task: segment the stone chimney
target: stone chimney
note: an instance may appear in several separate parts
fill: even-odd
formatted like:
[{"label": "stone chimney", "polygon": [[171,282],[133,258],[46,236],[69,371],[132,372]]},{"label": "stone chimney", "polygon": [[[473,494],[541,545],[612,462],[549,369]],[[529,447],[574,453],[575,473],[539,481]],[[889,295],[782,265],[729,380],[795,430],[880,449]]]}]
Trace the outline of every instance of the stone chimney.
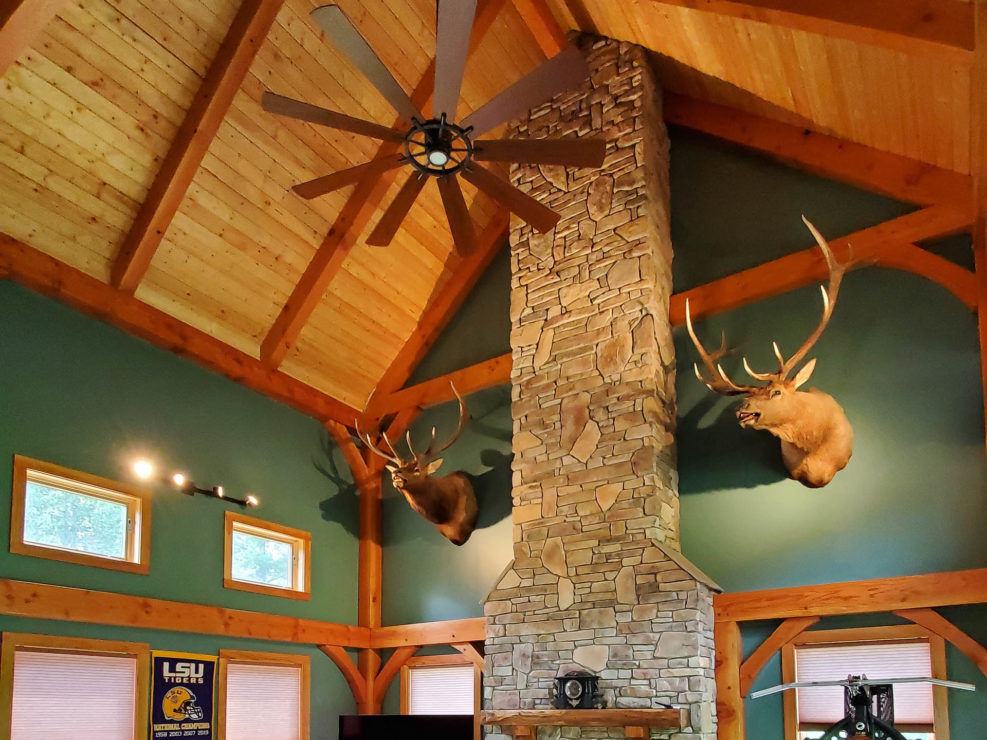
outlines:
[{"label": "stone chimney", "polygon": [[[488,709],[550,709],[555,677],[577,668],[598,674],[601,690],[610,708],[660,708],[664,703],[689,709],[690,726],[653,735],[678,740],[714,740],[716,734],[712,594],[717,587],[679,553],[677,474],[675,466],[675,366],[669,311],[672,251],[669,223],[668,139],[662,117],[660,91],[642,48],[608,39],[584,38],[581,42],[592,76],[583,89],[559,96],[515,125],[510,135],[540,138],[603,136],[607,142],[607,160],[600,171],[542,166],[514,166],[512,181],[563,216],[554,231],[542,236],[515,219],[511,232],[514,457],[513,470],[514,558],[485,602],[487,627],[484,705]],[[564,728],[563,737],[623,737],[621,728]],[[505,737],[509,729],[493,727],[487,737]]]}]

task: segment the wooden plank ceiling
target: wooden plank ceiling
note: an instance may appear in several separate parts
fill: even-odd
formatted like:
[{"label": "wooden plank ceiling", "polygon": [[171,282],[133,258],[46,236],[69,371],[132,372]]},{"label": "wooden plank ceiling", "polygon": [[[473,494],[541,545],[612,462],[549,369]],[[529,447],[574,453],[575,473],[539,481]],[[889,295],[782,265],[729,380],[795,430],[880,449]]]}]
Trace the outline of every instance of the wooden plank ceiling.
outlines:
[{"label": "wooden plank ceiling", "polygon": [[[378,384],[395,391],[458,300],[438,300],[448,283],[476,278],[455,270],[477,270],[490,259],[456,259],[437,188],[429,184],[389,248],[373,248],[362,242],[406,177],[393,178],[328,272],[310,267],[338,219],[355,186],[306,202],[290,186],[373,158],[378,141],[267,114],[259,106],[265,89],[390,126],[394,110],[317,28],[308,15],[319,0],[18,0],[13,16],[50,19],[40,29],[16,32],[25,46],[6,67],[0,92],[0,232],[96,279],[134,293],[134,298],[355,409],[362,409]],[[667,90],[815,130],[965,174],[970,172],[970,71],[973,58],[963,38],[896,44],[749,13],[713,12],[708,8],[743,5],[722,0],[698,11],[691,2],[584,0],[490,1],[492,22],[469,58],[459,112],[461,118],[544,60],[543,46],[516,9],[537,6],[565,28],[591,30],[653,49]],[[435,0],[337,0],[342,8],[409,93],[428,75],[434,51]],[[504,215],[466,183],[467,202],[487,246],[504,228]],[[302,314],[280,316],[304,274],[307,281],[329,280]],[[143,239],[153,244],[146,269],[120,262]],[[937,0],[951,5],[947,33],[968,7],[958,0]],[[168,192],[161,173],[182,186]]]}]

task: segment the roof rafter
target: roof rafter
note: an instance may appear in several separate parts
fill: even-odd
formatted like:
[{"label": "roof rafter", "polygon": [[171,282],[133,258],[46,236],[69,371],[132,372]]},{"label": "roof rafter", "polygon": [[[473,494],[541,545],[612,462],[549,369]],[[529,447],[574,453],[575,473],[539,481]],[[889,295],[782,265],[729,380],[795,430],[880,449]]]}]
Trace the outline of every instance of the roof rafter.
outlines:
[{"label": "roof rafter", "polygon": [[[671,298],[669,315],[672,326],[683,325],[685,300],[689,299],[692,316],[696,319],[727,311],[824,280],[827,274],[827,266],[818,249],[812,247],[674,295]],[[940,206],[933,206],[830,241],[837,259],[847,259],[853,243],[852,256],[862,264],[875,264],[909,270],[932,279],[936,278],[910,267],[911,257],[900,258],[898,251],[912,249],[924,253],[938,270],[947,270],[940,262],[966,274],[964,294],[969,296],[972,275],[966,270],[914,246],[912,242],[944,236],[970,228],[970,215]],[[449,383],[453,380],[461,392],[469,393],[505,383],[510,379],[512,368],[512,352],[395,392],[379,401],[379,413],[394,413],[408,407],[426,407],[454,399]]]},{"label": "roof rafter", "polygon": [[369,401],[366,412],[368,416],[379,417],[396,410],[379,407],[375,400],[389,398],[392,393],[403,386],[462,304],[497,253],[507,241],[510,219],[507,211],[500,211],[479,237],[477,246],[472,253],[463,258],[455,257],[447,278],[436,288],[437,296],[423,314],[416,328],[378,383],[374,396]]},{"label": "roof rafter", "polygon": [[663,111],[666,122],[704,133],[758,151],[782,162],[837,181],[904,201],[921,205],[948,205],[961,210],[971,208],[973,181],[971,177],[910,158],[878,150],[864,145],[726,107],[674,94],[666,94]]},{"label": "roof rafter", "polygon": [[[304,326],[315,309],[373,214],[373,208],[383,197],[397,174],[396,169],[377,178],[367,178],[360,181],[348,199],[263,341],[261,347],[261,360],[270,367],[278,367],[295,343]],[[485,36],[505,0],[481,0],[474,21],[468,55],[472,54]],[[435,64],[433,59],[410,96],[413,103],[420,108],[425,107],[433,92]],[[374,159],[391,156],[399,150],[400,144],[385,141],[379,147]],[[402,125],[399,118],[393,126]]]},{"label": "roof rafter", "polygon": [[845,39],[859,43],[887,48],[913,55],[920,54],[967,66],[972,63],[973,35],[973,3],[956,0],[899,0],[891,13],[886,4],[850,0],[652,0],[652,2],[698,10]]},{"label": "roof rafter", "polygon": [[567,40],[565,32],[555,19],[545,0],[512,0],[512,3],[546,57],[552,57],[566,46]]},{"label": "roof rafter", "polygon": [[7,277],[37,292],[50,297],[201,365],[322,421],[333,420],[351,424],[358,411],[283,373],[270,369],[253,357],[232,347],[105,283],[59,261],[5,234],[0,234],[0,277]]},{"label": "roof rafter", "polygon": [[274,21],[285,0],[244,0],[203,80],[190,107],[118,253],[111,272],[111,283],[120,289],[133,293],[144,276],[196,173]]},{"label": "roof rafter", "polygon": [[0,77],[30,45],[47,24],[65,4],[65,0],[8,0],[0,6]]}]

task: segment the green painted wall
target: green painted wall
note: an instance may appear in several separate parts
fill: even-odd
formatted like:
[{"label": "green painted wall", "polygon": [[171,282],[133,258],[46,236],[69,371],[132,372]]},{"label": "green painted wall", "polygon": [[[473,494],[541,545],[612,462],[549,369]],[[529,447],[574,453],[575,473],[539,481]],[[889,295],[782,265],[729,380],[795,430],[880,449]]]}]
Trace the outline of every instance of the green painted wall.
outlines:
[{"label": "green painted wall", "polygon": [[[0,532],[8,533],[12,454],[22,454],[115,479],[128,480],[130,462],[140,454],[155,460],[163,471],[183,470],[202,486],[224,485],[232,497],[254,492],[262,502],[250,515],[312,532],[312,599],[308,602],[223,589],[222,584],[223,520],[228,504],[199,496],[190,499],[161,484],[154,488],[150,574],[137,575],[10,554],[0,546],[0,576],[4,577],[346,623],[356,623],[356,499],[347,481],[346,468],[316,421],[165,352],[10,283],[0,281]],[[336,667],[317,650],[268,642],[0,617],[0,629],[150,642],[152,648],[216,653],[220,647],[311,654],[313,677],[312,706],[313,739],[335,739],[338,713],[353,711],[352,698]]]},{"label": "green painted wall", "polygon": [[[768,434],[742,431],[734,421],[730,400],[714,396],[696,381],[690,367],[696,355],[683,331],[675,332],[680,362],[678,447],[683,547],[686,554],[730,592],[987,566],[987,464],[985,460],[978,346],[974,317],[946,291],[916,276],[870,267],[846,277],[834,318],[816,348],[819,363],[811,384],[834,395],[847,411],[857,437],[851,465],[826,488],[813,491],[785,478],[777,441]],[[799,219],[803,211],[826,235],[837,236],[910,212],[908,206],[791,169],[704,137],[672,130],[672,199],[675,290],[682,290],[809,246],[813,242]],[[502,487],[483,491],[486,521],[502,517],[461,548],[454,548],[396,498],[385,506],[384,621],[394,623],[481,615],[480,601],[510,557],[509,398],[505,389],[469,398],[471,409],[483,419],[470,426],[471,437],[448,451],[443,471],[465,468]],[[770,340],[792,352],[817,323],[821,300],[815,286],[697,323],[698,332],[715,344],[721,328],[755,367],[772,367]],[[462,366],[450,348],[487,343],[490,357],[504,351],[509,331],[506,299],[490,303],[492,281],[507,295],[509,278],[502,266],[491,270],[428,359],[428,377]],[[987,682],[964,657],[950,650],[950,675],[978,682],[980,693],[950,697],[954,740],[980,738],[987,723]],[[751,740],[781,740],[780,700],[764,699],[747,707]],[[947,610],[973,636],[987,644],[987,607]],[[969,266],[969,241],[959,237],[935,245],[936,251]],[[434,408],[418,425],[451,429],[455,423],[455,405]],[[759,623],[744,631],[749,651],[774,627]],[[778,682],[781,673],[776,661],[760,677],[761,686]],[[483,333],[469,330],[482,318]],[[492,332],[491,314],[500,314]]]}]

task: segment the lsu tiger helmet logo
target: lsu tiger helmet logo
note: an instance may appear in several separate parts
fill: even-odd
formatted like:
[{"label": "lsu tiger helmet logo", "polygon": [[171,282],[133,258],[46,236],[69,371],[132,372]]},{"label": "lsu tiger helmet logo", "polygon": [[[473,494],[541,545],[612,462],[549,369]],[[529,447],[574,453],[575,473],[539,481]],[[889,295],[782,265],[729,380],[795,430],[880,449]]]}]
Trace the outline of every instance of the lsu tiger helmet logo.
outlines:
[{"label": "lsu tiger helmet logo", "polygon": [[188,720],[198,721],[203,719],[203,712],[196,702],[196,697],[187,688],[179,686],[171,689],[164,696],[162,706],[166,718],[179,721]]}]

